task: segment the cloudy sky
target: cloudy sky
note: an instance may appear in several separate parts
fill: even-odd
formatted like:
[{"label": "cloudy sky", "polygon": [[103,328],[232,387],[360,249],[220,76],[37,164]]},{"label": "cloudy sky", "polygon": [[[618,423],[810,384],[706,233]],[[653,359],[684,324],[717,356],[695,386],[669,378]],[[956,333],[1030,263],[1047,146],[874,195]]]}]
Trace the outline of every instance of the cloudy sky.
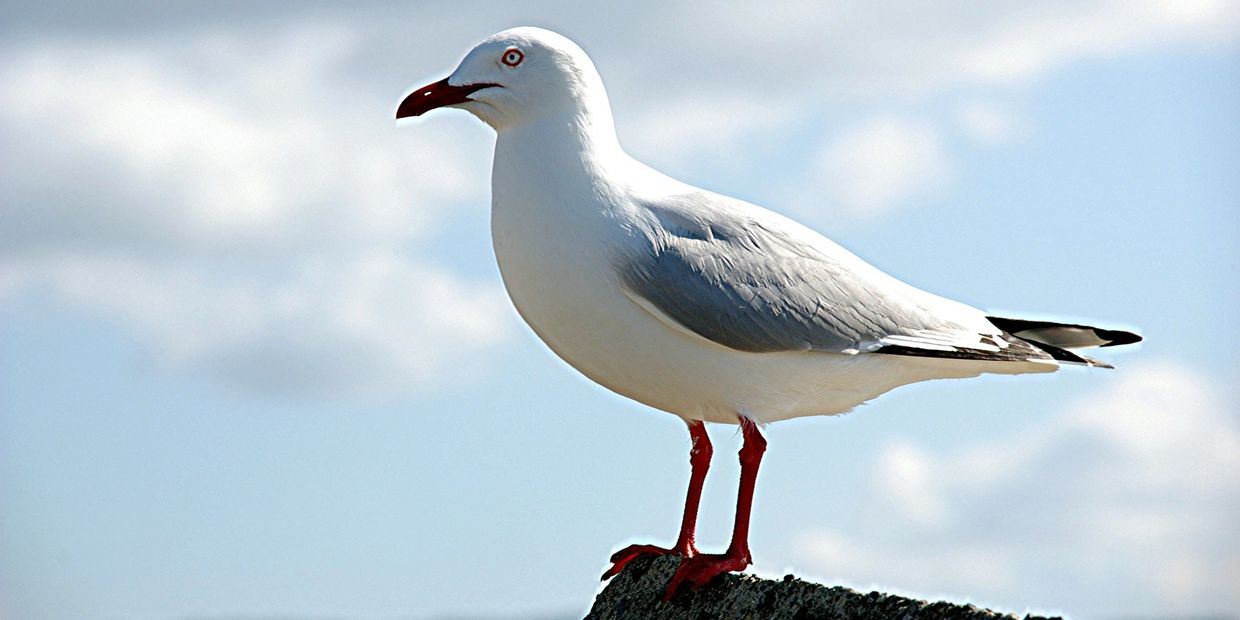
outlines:
[{"label": "cloudy sky", "polygon": [[[1107,356],[1118,368],[904,387],[847,416],[774,424],[753,518],[754,571],[1003,607],[1102,618],[1232,614],[1240,603],[1240,355],[1236,355],[1240,202],[1240,4],[1209,0],[1043,1],[994,3],[662,3],[616,8],[538,2],[424,3],[9,3],[0,22],[0,617],[6,620],[223,617],[406,618],[579,614],[590,604],[609,553],[628,542],[673,540],[688,472],[682,423],[592,386],[545,350],[507,304],[487,237],[491,131],[463,112],[446,111],[397,129],[391,117],[402,94],[447,73],[474,42],[504,27],[535,24],[567,33],[592,54],[610,89],[622,141],[633,154],[682,179],[759,203],[806,222],[903,280],[993,311],[1139,327],[1148,340],[1137,352]],[[701,547],[725,546],[735,490],[734,427],[712,429],[718,455],[703,505]]]}]

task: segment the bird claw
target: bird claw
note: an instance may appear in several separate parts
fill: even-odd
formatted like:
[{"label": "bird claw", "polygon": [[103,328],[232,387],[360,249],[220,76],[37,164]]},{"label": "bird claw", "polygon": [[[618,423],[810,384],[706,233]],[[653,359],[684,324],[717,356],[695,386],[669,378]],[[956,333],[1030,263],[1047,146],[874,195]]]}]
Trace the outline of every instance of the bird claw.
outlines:
[{"label": "bird claw", "polygon": [[663,600],[669,602],[679,591],[696,589],[705,585],[716,577],[725,573],[742,571],[753,562],[748,553],[729,552],[722,554],[701,554],[691,547],[685,550],[677,549],[670,549],[648,544],[633,544],[615,552],[610,558],[613,565],[602,575],[601,580],[605,581],[620,573],[626,565],[641,555],[681,555],[680,565],[670,581]]},{"label": "bird claw", "polygon": [[665,602],[671,600],[680,590],[689,589],[696,589],[706,584],[716,577],[724,573],[742,571],[752,563],[748,554],[734,553],[730,552],[723,554],[700,554],[683,558],[679,567],[673,577],[663,598]]},{"label": "bird claw", "polygon": [[643,554],[654,555],[665,555],[676,554],[687,555],[680,550],[670,549],[648,544],[633,544],[614,553],[609,560],[614,564],[601,576],[601,581],[605,581],[620,573],[627,564]]}]

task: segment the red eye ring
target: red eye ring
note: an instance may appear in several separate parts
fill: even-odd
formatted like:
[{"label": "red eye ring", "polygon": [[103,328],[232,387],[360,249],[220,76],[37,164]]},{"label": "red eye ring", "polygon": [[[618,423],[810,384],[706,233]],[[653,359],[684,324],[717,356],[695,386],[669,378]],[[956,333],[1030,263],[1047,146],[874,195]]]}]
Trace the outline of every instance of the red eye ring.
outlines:
[{"label": "red eye ring", "polygon": [[515,67],[521,64],[524,59],[524,55],[518,48],[508,48],[501,57],[501,62],[505,65],[511,67]]}]

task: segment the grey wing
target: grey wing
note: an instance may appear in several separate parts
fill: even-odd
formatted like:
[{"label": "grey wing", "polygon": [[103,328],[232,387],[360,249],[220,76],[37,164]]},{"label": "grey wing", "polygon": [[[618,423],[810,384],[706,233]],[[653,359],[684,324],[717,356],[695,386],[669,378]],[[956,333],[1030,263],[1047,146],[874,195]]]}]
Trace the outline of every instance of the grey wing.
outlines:
[{"label": "grey wing", "polygon": [[852,348],[869,332],[861,317],[849,317],[837,308],[825,307],[824,301],[833,297],[824,284],[809,281],[791,272],[796,266],[746,249],[744,244],[717,238],[708,244],[692,239],[673,237],[652,252],[628,264],[621,274],[626,286],[672,320],[705,338],[733,349],[752,352],[823,350],[840,351]]},{"label": "grey wing", "polygon": [[620,275],[631,295],[654,312],[704,338],[733,349],[750,352],[817,351],[846,353],[875,352],[1002,360],[1050,359],[1046,354],[1003,333],[987,321],[980,311],[923,292],[882,273],[847,251],[795,223],[742,202],[704,192],[645,206],[649,217],[637,235],[642,247],[621,260]]}]

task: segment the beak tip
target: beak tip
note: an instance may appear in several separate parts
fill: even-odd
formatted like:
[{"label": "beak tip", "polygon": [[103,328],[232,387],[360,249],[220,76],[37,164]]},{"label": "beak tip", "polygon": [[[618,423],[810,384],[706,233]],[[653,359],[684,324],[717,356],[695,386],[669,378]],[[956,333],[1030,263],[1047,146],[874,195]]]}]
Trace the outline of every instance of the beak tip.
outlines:
[{"label": "beak tip", "polygon": [[396,120],[419,116],[422,114],[423,110],[414,109],[414,106],[410,105],[410,101],[407,99],[401,102],[395,112],[395,116]]},{"label": "beak tip", "polygon": [[447,83],[447,78],[425,86],[414,91],[404,98],[398,106],[395,115],[397,120],[404,118],[419,116],[428,111],[450,102],[442,101],[444,91],[450,91],[451,87]]}]

